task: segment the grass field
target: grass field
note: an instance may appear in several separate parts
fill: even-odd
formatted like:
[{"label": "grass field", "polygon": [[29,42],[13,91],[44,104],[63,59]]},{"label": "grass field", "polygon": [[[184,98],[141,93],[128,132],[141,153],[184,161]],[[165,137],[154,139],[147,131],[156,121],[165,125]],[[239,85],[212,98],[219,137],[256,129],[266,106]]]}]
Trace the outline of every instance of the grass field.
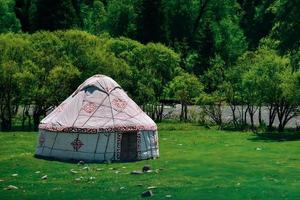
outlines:
[{"label": "grass field", "polygon": [[[156,186],[152,190],[154,194],[150,199],[168,199],[165,195],[171,195],[170,199],[300,199],[300,141],[286,141],[262,140],[250,133],[219,131],[215,129],[207,129],[193,124],[159,123],[160,149],[161,158],[154,160],[150,160],[128,163],[96,164],[88,164],[81,166],[76,164],[38,159],[33,157],[34,153],[37,133],[33,132],[0,133],[0,199],[102,199],[142,199],[141,193],[151,186]],[[146,163],[154,169],[163,169],[158,172],[148,173],[137,175],[128,174],[134,170],[140,170]],[[3,190],[9,185],[17,186],[19,190]],[[79,172],[76,174],[70,173],[71,168]],[[48,179],[44,180],[40,178],[48,174]],[[79,182],[74,179],[83,177]],[[83,169],[87,165],[89,169]],[[94,181],[89,179],[95,177]],[[19,174],[13,177],[12,174]]]}]

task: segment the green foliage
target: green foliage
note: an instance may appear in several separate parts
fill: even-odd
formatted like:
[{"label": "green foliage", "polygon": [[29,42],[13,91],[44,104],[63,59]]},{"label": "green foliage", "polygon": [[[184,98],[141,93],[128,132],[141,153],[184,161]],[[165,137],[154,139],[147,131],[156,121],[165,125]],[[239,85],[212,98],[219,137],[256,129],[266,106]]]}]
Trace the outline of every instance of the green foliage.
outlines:
[{"label": "green foliage", "polygon": [[129,89],[130,94],[132,94],[135,99],[139,104],[143,104],[151,102],[157,102],[158,100],[163,98],[163,90],[165,86],[169,81],[173,79],[179,67],[179,56],[173,51],[163,45],[151,43],[144,45],[132,40],[124,38],[117,39],[110,39],[107,43],[107,48],[120,58],[124,59],[128,64],[133,72],[132,76],[130,79],[132,82],[132,88]]},{"label": "green foliage", "polygon": [[244,72],[242,85],[243,89],[243,94],[246,100],[252,104],[261,104],[263,103],[270,104],[279,100],[282,94],[282,91],[280,87],[278,87],[282,82],[281,74],[283,74],[287,72],[291,73],[291,68],[289,64],[289,59],[279,56],[272,50],[262,48],[255,52],[254,57],[250,55],[245,61],[247,63],[252,62],[250,70],[245,73]]},{"label": "green foliage", "polygon": [[18,107],[18,103],[21,98],[19,94],[19,88],[17,87],[18,81],[14,75],[20,70],[22,62],[26,59],[25,54],[26,56],[28,41],[23,39],[23,35],[18,35],[16,38],[14,34],[7,34],[5,35],[1,35],[0,40],[0,101],[0,114],[1,126],[2,130],[11,130],[12,118],[16,113]]},{"label": "green foliage", "polygon": [[300,45],[300,35],[299,37],[300,24],[299,20],[300,16],[299,9],[300,9],[300,5],[298,0],[286,0],[282,1],[276,1],[276,3],[272,9],[276,9],[277,13],[274,26],[272,35],[279,40],[280,40],[280,49],[284,52],[288,50],[298,49]]},{"label": "green foliage", "polygon": [[[104,74],[114,78],[139,104],[156,103],[163,97],[163,90],[165,86],[175,75],[179,66],[179,59],[178,55],[168,48],[160,44],[153,44],[143,45],[135,41],[124,38],[116,39],[110,38],[106,35],[97,36],[84,32],[76,30],[70,30],[68,31],[44,32],[38,32],[30,35],[12,34],[0,35],[1,53],[0,57],[3,86],[3,94],[7,93],[13,98],[9,99],[2,97],[1,106],[4,108],[7,103],[12,104],[9,108],[9,113],[15,105],[17,109],[19,104],[25,106],[32,105],[33,109],[33,114],[36,128],[39,121],[40,117],[44,115],[49,107],[56,106],[74,91],[80,82],[95,74]],[[7,80],[14,77],[13,82]],[[11,76],[7,76],[8,71]],[[12,113],[9,118],[13,117]]]},{"label": "green foliage", "polygon": [[238,25],[238,20],[234,18],[225,18],[220,21],[217,26],[214,27],[215,37],[215,47],[216,51],[222,58],[228,64],[234,64],[238,57],[244,53],[247,47],[247,46],[243,32]]},{"label": "green foliage", "polygon": [[34,18],[33,23],[33,30],[48,30],[53,31],[53,30],[73,28],[78,26],[79,24],[78,14],[76,13],[76,9],[73,4],[72,0],[37,0],[32,2],[36,4],[34,5],[36,9],[34,13],[32,14]]},{"label": "green foliage", "polygon": [[21,28],[21,26],[19,21],[17,18],[15,13],[14,12],[14,1],[10,0],[1,0],[0,7],[0,33],[11,32],[19,32]]},{"label": "green foliage", "polygon": [[297,72],[292,72],[289,70],[284,71],[286,72],[281,73],[281,77],[282,82],[279,86],[282,91],[282,96],[290,102],[290,104],[294,104],[294,105],[298,106],[300,101],[300,70],[295,71]]},{"label": "green foliage", "polygon": [[83,30],[93,34],[98,34],[104,32],[105,28],[105,24],[107,20],[106,12],[105,8],[103,4],[100,0],[95,0],[92,5],[88,5],[84,4],[81,5],[81,11],[82,15],[81,15],[83,22]]},{"label": "green foliage", "polygon": [[113,36],[124,36],[134,38],[136,37],[136,31],[137,27],[136,22],[137,15],[135,9],[134,0],[113,0],[108,2],[107,9],[107,31]]},{"label": "green foliage", "polygon": [[164,92],[168,98],[180,100],[181,104],[181,111],[180,120],[185,120],[186,122],[188,118],[187,116],[188,112],[187,107],[188,104],[192,104],[196,102],[196,97],[198,97],[202,95],[203,91],[203,86],[197,77],[194,75],[182,72],[171,81],[170,81],[166,87],[165,86]]},{"label": "green foliage", "polygon": [[[58,105],[60,103],[70,94],[76,89],[76,86],[80,84],[79,78],[80,74],[79,70],[75,67],[71,65],[67,65],[63,63],[62,62],[62,66],[56,66],[51,70],[47,79],[48,84],[48,88],[50,92],[47,97],[50,97],[50,101],[52,101],[54,105]],[[52,95],[54,93],[57,95]]]},{"label": "green foliage", "polygon": [[164,36],[164,17],[162,9],[162,0],[140,0],[142,1],[137,1],[137,10],[138,8],[137,17],[137,39],[143,43],[154,42],[164,41],[165,40]]},{"label": "green foliage", "polygon": [[129,66],[121,59],[116,58],[112,52],[106,50],[105,45],[106,37],[100,38],[85,32],[74,30],[70,30],[72,31],[62,32],[61,31],[54,33],[59,37],[63,43],[62,51],[64,52],[69,59],[72,65],[76,66],[82,73],[81,77],[81,81],[83,81],[87,78],[93,75],[98,73],[102,73],[112,77],[122,85],[124,85],[124,90],[127,87],[126,80],[131,73]]},{"label": "green foliage", "polygon": [[276,11],[274,7],[275,2],[280,2],[276,0],[264,0],[260,1],[254,0],[238,0],[240,7],[241,5],[242,12],[242,16],[240,24],[241,24],[242,29],[243,29],[249,45],[250,50],[253,50],[258,47],[259,43],[259,42],[262,38],[267,36],[271,31],[274,25],[274,19],[276,15]]},{"label": "green foliage", "polygon": [[197,9],[196,2],[191,0],[173,0],[171,1],[167,0],[163,0],[162,3],[165,16],[165,21],[167,29],[166,37],[171,41],[181,41],[185,39],[191,39],[192,37],[192,32],[196,10]]},{"label": "green foliage", "polygon": [[[76,1],[72,0],[2,0],[0,6],[0,33],[13,32],[37,32],[32,35],[13,34],[0,35],[1,49],[0,61],[3,85],[7,84],[7,77],[3,75],[9,72],[17,83],[6,88],[18,87],[18,92],[12,93],[16,100],[3,100],[15,105],[22,104],[26,105],[35,104],[33,112],[41,116],[47,107],[55,105],[71,92],[76,84],[97,73],[102,73],[110,76],[120,83],[130,96],[142,105],[154,105],[166,97],[165,88],[177,76],[181,76],[187,72],[201,80],[205,91],[199,101],[212,106],[212,110],[226,103],[234,110],[238,104],[247,105],[247,110],[255,111],[257,106],[266,105],[271,106],[272,113],[276,113],[277,107],[284,107],[288,112],[284,114],[278,112],[279,116],[298,114],[296,109],[298,98],[292,91],[298,91],[297,77],[300,62],[299,43],[299,6],[296,0],[225,0],[221,1],[215,0],[170,0],[113,0],[109,1],[99,0]],[[55,89],[61,94],[53,98],[47,98]],[[62,31],[71,28],[77,28],[85,31],[74,30]],[[65,87],[59,87],[59,82],[64,83]],[[39,32],[41,30],[49,30],[54,32]],[[23,88],[31,88],[27,93]],[[182,98],[175,95],[177,100]],[[147,42],[161,42],[156,44]]]},{"label": "green foliage", "polygon": [[203,92],[203,86],[197,77],[194,75],[186,73],[182,73],[174,78],[173,80],[169,82],[168,86],[165,88],[165,92],[169,98],[174,98],[182,100],[180,101],[186,103],[190,103],[194,102],[196,97],[201,96]]},{"label": "green foliage", "polygon": [[224,80],[225,72],[225,63],[223,59],[218,55],[216,55],[216,57],[210,60],[210,63],[212,67],[208,69],[204,75],[202,77],[203,81],[205,85],[205,88],[207,92],[213,92],[219,89]]}]

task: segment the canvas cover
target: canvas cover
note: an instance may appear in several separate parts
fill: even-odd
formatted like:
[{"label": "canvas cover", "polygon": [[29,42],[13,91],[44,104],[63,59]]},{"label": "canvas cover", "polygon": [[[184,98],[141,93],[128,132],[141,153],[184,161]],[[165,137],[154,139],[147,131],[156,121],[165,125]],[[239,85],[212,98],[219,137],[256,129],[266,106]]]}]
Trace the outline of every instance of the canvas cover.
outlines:
[{"label": "canvas cover", "polygon": [[[35,156],[40,157],[53,158],[61,160],[83,160],[89,162],[100,162],[108,160],[112,161],[115,160],[122,160],[122,147],[126,144],[122,144],[122,138],[126,135],[122,132],[89,134],[81,133],[52,132],[45,130],[41,130],[40,129]],[[136,150],[133,152],[127,152],[135,154],[135,160],[150,159],[159,157],[158,135],[156,131],[140,131],[136,133]],[[133,135],[131,132],[127,134]]]},{"label": "canvas cover", "polygon": [[146,114],[139,107],[114,80],[107,76],[103,75],[94,75],[79,86],[75,92],[63,102],[41,121],[39,128],[42,130],[46,130],[51,132],[82,133],[93,134],[103,132],[126,132],[147,130],[155,131],[157,128],[153,120]]}]

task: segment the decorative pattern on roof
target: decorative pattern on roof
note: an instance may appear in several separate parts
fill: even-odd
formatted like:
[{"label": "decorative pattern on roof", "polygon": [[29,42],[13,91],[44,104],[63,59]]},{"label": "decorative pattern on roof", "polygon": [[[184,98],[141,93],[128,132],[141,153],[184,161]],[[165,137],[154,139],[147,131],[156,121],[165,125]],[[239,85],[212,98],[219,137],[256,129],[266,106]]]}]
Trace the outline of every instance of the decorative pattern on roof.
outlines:
[{"label": "decorative pattern on roof", "polygon": [[125,132],[144,130],[155,130],[157,129],[156,125],[151,118],[144,113],[140,108],[112,78],[102,75],[95,75],[87,80],[79,86],[75,92],[63,102],[47,116],[42,120],[39,126],[40,129],[48,130],[54,132],[85,133],[114,132],[120,131]]}]

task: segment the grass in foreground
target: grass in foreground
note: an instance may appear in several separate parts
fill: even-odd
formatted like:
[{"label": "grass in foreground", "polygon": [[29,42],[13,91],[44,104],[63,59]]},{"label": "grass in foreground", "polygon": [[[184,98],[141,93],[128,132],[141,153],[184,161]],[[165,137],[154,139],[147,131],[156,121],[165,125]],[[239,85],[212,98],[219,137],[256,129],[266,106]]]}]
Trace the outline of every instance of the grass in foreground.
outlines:
[{"label": "grass in foreground", "polygon": [[[150,160],[128,163],[96,164],[87,164],[91,170],[85,170],[76,164],[38,159],[33,157],[36,141],[36,133],[28,132],[0,133],[0,188],[0,199],[111,199],[142,199],[141,193],[151,186],[158,187],[152,190],[155,195],[150,199],[166,199],[166,195],[171,195],[171,199],[299,199],[300,195],[300,141],[290,141],[278,142],[271,140],[257,140],[255,135],[249,133],[221,131],[213,129],[207,129],[191,124],[159,123],[160,149],[161,158],[154,160]],[[140,170],[145,164],[149,164],[155,169],[163,168],[159,173],[149,173],[137,175],[128,174],[134,170]],[[19,190],[2,190],[9,185],[16,185]],[[78,174],[71,174],[70,169],[78,170]],[[48,175],[48,180],[41,180],[42,175]],[[80,177],[84,178],[80,181],[75,181]],[[88,179],[95,176],[94,180]],[[18,174],[15,178],[12,174]]]}]

